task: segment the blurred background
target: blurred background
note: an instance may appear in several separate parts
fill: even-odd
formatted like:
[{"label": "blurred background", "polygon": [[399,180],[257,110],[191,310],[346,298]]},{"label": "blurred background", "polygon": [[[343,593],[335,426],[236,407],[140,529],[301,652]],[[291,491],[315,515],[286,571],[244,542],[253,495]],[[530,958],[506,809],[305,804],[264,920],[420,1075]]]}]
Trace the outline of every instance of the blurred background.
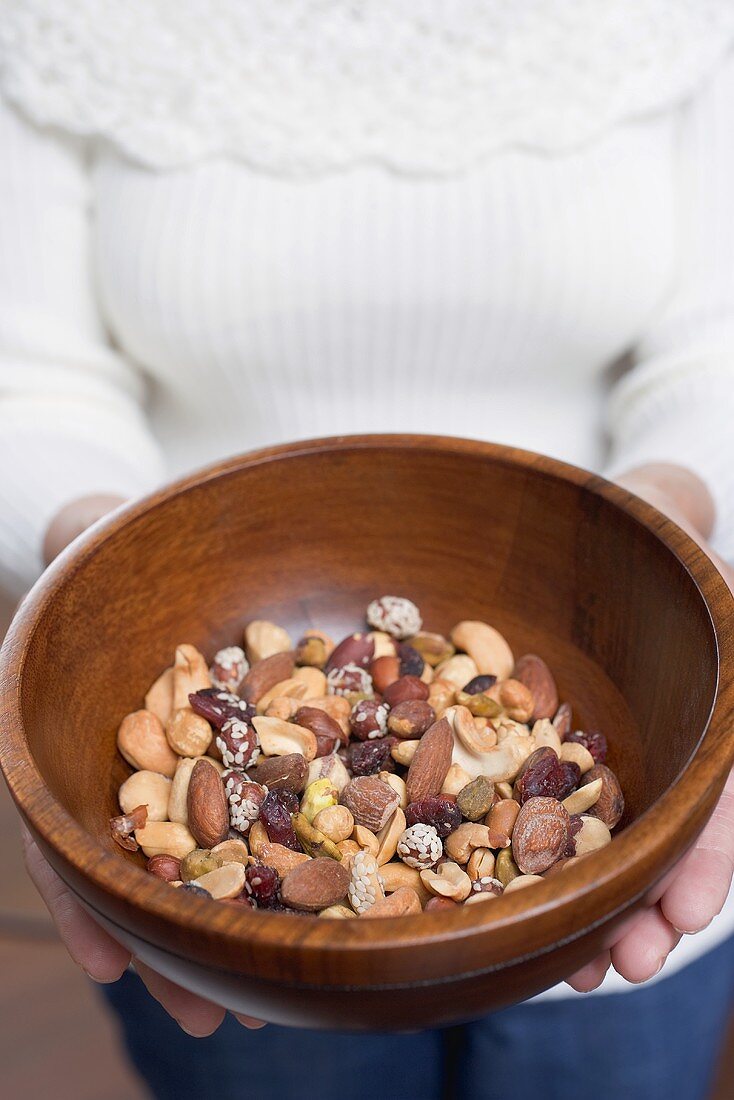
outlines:
[{"label": "blurred background", "polygon": [[[18,818],[4,784],[0,783],[0,972],[3,976],[0,986],[0,1055],[2,1100],[34,1100],[48,1092],[56,1100],[149,1100],[151,1094],[127,1062],[115,1026],[95,988],[73,964],[58,941],[47,913],[24,871],[18,835]],[[731,1100],[734,1096],[734,1021],[733,1017],[711,1100]],[[0,630],[3,636],[13,612],[0,594]]]}]

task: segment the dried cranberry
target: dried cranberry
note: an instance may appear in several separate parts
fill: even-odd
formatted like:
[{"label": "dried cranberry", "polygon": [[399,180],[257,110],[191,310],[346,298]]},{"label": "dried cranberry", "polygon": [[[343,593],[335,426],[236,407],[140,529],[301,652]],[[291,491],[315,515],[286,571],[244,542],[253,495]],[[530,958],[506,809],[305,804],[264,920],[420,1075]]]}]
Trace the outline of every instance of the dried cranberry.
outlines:
[{"label": "dried cranberry", "polygon": [[229,719],[234,717],[243,720],[249,719],[255,715],[257,709],[232,692],[224,691],[217,688],[208,688],[189,694],[189,703],[194,712],[208,721],[215,729],[220,730]]},{"label": "dried cranberry", "polygon": [[386,705],[375,700],[362,700],[355,704],[350,714],[349,721],[351,731],[355,737],[362,741],[383,738],[387,733],[387,722],[389,709]]},{"label": "dried cranberry", "polygon": [[519,804],[524,805],[528,799],[566,799],[571,792],[577,788],[581,777],[581,771],[577,763],[567,763],[560,760],[549,746],[545,745],[530,754],[515,781],[514,797]]},{"label": "dried cranberry", "polygon": [[255,763],[260,755],[260,749],[256,731],[248,719],[229,718],[216,736],[216,745],[222,755],[222,759],[225,766],[231,768],[246,768]]},{"label": "dried cranberry", "polygon": [[461,812],[455,802],[440,796],[421,799],[409,804],[405,811],[407,827],[420,823],[434,826],[440,838],[444,838],[461,824],[462,818]]},{"label": "dried cranberry", "polygon": [[300,807],[299,796],[294,792],[287,788],[281,788],[274,792],[275,796],[287,812],[291,814],[297,813]]},{"label": "dried cranberry", "polygon": [[262,864],[247,866],[245,874],[245,890],[248,896],[254,899],[258,908],[271,908],[274,902],[278,901],[278,892],[280,884],[280,878],[275,868]]},{"label": "dried cranberry", "polygon": [[582,827],[583,823],[581,815],[577,814],[570,815],[568,834],[568,842],[563,854],[566,857],[575,856],[576,844],[575,838]]},{"label": "dried cranberry", "polygon": [[566,742],[575,742],[580,744],[588,750],[596,763],[604,763],[606,759],[608,750],[607,740],[604,734],[598,731],[577,731],[569,734],[566,738]]},{"label": "dried cranberry", "polygon": [[396,646],[397,655],[400,661],[400,676],[405,676],[409,675],[420,677],[424,671],[425,663],[424,659],[418,651],[407,643],[401,643]]},{"label": "dried cranberry", "polygon": [[490,689],[496,682],[496,676],[487,674],[477,676],[472,679],[464,686],[463,691],[465,694],[472,695],[483,693]]},{"label": "dried cranberry", "polygon": [[260,808],[260,819],[264,825],[271,843],[278,843],[295,851],[301,851],[301,846],[296,836],[293,826],[290,813],[281,800],[282,790],[268,792]]},{"label": "dried cranberry", "polygon": [[563,793],[558,796],[561,800],[569,796],[578,786],[581,776],[581,772],[579,766],[574,762],[561,762],[560,766],[566,777],[566,786]]},{"label": "dried cranberry", "polygon": [[378,740],[355,742],[350,745],[348,752],[348,764],[354,776],[364,776],[374,774],[384,769],[389,760],[391,749],[395,742],[395,738],[385,737]]}]

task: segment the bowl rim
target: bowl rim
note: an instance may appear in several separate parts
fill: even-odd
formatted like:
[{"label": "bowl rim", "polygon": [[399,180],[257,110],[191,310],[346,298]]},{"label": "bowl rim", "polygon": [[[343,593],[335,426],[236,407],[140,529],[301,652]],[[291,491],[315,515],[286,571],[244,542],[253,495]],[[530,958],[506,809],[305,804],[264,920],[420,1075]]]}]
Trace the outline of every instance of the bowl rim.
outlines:
[{"label": "bowl rim", "polygon": [[[57,558],[20,603],[0,653],[0,766],[15,802],[41,845],[57,855],[64,864],[123,905],[130,901],[156,919],[179,928],[184,921],[191,938],[198,933],[225,941],[233,952],[246,941],[250,948],[320,956],[353,955],[381,950],[393,958],[417,945],[433,947],[512,927],[528,930],[542,914],[572,913],[584,900],[587,912],[606,897],[613,882],[624,891],[621,910],[640,899],[670,864],[682,855],[688,842],[679,841],[692,808],[719,792],[734,758],[734,739],[728,735],[734,707],[734,677],[721,671],[734,668],[734,631],[726,630],[726,619],[734,610],[734,597],[712,561],[691,537],[654,507],[615,483],[565,462],[519,448],[450,436],[376,433],[315,438],[256,449],[204,467],[171,482],[100,520]],[[465,455],[560,479],[606,500],[655,536],[686,570],[704,603],[716,643],[717,679],[712,707],[699,742],[677,778],[658,800],[590,861],[584,861],[554,879],[551,892],[542,884],[504,899],[501,907],[477,905],[384,921],[340,923],[337,937],[329,920],[300,922],[296,937],[285,933],[294,924],[290,915],[253,912],[244,907],[222,906],[219,914],[203,899],[182,895],[101,846],[50,793],[27,745],[21,708],[22,676],[29,645],[57,591],[118,531],[174,497],[241,470],[318,453],[324,455],[371,449],[402,451],[408,449]],[[613,914],[605,907],[601,919],[576,927],[571,920],[567,939],[528,936],[528,958],[583,935]],[[183,958],[196,958],[196,952],[177,952],[171,944],[152,935],[149,940]],[[437,973],[451,970],[437,962]]]}]

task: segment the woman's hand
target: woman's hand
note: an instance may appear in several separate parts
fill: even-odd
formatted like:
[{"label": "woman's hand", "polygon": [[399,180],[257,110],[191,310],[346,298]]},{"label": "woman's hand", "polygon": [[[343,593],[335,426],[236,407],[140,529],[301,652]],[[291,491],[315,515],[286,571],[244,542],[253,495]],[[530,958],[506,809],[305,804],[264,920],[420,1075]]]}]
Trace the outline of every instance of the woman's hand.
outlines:
[{"label": "woman's hand", "polygon": [[70,543],[96,521],[126,502],[122,496],[110,494],[100,494],[79,498],[66,505],[55,514],[46,531],[42,549],[44,561],[47,566]]},{"label": "woman's hand", "polygon": [[[75,963],[96,982],[109,983],[118,980],[131,962],[150,993],[188,1034],[199,1037],[209,1035],[218,1028],[224,1017],[224,1009],[179,987],[137,960],[132,960],[130,954],[90,917],[44,858],[25,826],[21,827],[27,871],[49,911],[62,941]],[[82,498],[68,505],[58,513],[49,527],[44,544],[44,554],[47,564],[91,524],[124,502],[122,497],[107,495]],[[236,1017],[247,1028],[262,1027],[262,1022],[243,1016]]]},{"label": "woman's hand", "polygon": [[[600,984],[610,966],[630,982],[640,983],[657,974],[683,934],[694,934],[703,930],[719,913],[728,895],[734,869],[734,770],[711,818],[692,849],[662,882],[647,908],[636,914],[611,947],[567,980],[579,992],[588,992]],[[668,515],[704,548],[734,591],[734,571],[718,558],[707,544],[714,522],[714,505],[704,484],[690,472],[677,467],[660,464],[634,470],[618,479],[620,483]]]}]

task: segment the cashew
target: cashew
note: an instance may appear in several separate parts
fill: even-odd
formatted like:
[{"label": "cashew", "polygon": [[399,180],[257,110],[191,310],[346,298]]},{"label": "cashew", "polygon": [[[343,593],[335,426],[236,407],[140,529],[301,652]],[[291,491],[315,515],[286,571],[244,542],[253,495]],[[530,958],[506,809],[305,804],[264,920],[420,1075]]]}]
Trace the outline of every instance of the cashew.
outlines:
[{"label": "cashew", "polygon": [[486,753],[495,748],[497,741],[496,731],[487,723],[476,719],[466,706],[456,706],[448,710],[445,716],[452,722],[455,733],[462,745],[472,753],[477,754]]},{"label": "cashew", "polygon": [[407,886],[415,890],[424,906],[432,895],[426,889],[420,877],[420,873],[416,868],[412,868],[401,862],[387,863],[380,868],[380,875],[383,881],[384,894],[391,894],[402,887]]},{"label": "cashew", "polygon": [[490,844],[490,832],[486,825],[465,822],[452,831],[444,840],[444,847],[446,854],[458,864],[466,864],[474,850],[478,848],[488,848]]},{"label": "cashew", "polygon": [[443,784],[440,794],[445,795],[456,796],[468,783],[472,781],[472,776],[460,765],[456,763],[452,763]]},{"label": "cashew", "polygon": [[557,756],[561,756],[562,745],[557,731],[552,722],[548,719],[540,719],[533,724],[532,731],[532,735],[535,740],[535,748],[551,747]]},{"label": "cashew", "polygon": [[252,723],[257,733],[263,753],[267,756],[283,756],[295,753],[301,753],[308,762],[313,761],[316,756],[317,748],[316,738],[312,732],[304,727],[273,717],[257,716],[252,719]]},{"label": "cashew", "polygon": [[437,896],[447,897],[459,902],[468,897],[471,891],[471,880],[464,870],[454,862],[448,861],[438,866],[436,870],[430,869],[425,869],[420,872],[421,880],[428,891]]},{"label": "cashew", "polygon": [[327,907],[317,914],[319,918],[344,919],[356,919],[356,913],[350,908],[342,904],[338,904]]},{"label": "cashew", "polygon": [[164,670],[161,674],[153,683],[146,694],[144,704],[146,710],[155,714],[163,725],[166,725],[173,713],[173,665]]},{"label": "cashew", "polygon": [[451,639],[457,649],[464,650],[475,661],[479,674],[491,674],[496,676],[498,680],[506,680],[511,676],[515,663],[513,653],[504,637],[494,628],[488,624],[478,621],[462,621],[455,626],[451,633]]},{"label": "cashew", "polygon": [[180,823],[152,821],[147,823],[142,829],[135,830],[135,838],[146,856],[150,857],[159,854],[166,854],[182,859],[190,852],[197,848],[197,842],[186,827]]},{"label": "cashew", "polygon": [[292,650],[292,642],[287,632],[281,627],[271,622],[262,620],[254,620],[245,628],[244,639],[247,656],[251,664],[275,654]]},{"label": "cashew", "polygon": [[326,677],[321,669],[311,666],[304,666],[298,668],[294,671],[292,679],[305,684],[307,687],[307,692],[308,696],[319,697],[327,694],[327,684]]},{"label": "cashew", "polygon": [[211,687],[212,685],[207,663],[204,657],[194,645],[183,644],[176,647],[172,676],[173,686],[172,713],[189,706],[189,694]]},{"label": "cashew", "polygon": [[257,713],[261,715],[265,714],[270,704],[274,699],[283,697],[303,700],[308,692],[308,685],[293,677],[276,683],[273,687],[258,699],[257,706]]},{"label": "cashew", "polygon": [[462,690],[467,683],[478,675],[478,669],[474,660],[466,654],[456,654],[438,666],[435,673],[436,677],[439,681],[448,681],[455,690]]},{"label": "cashew", "polygon": [[140,770],[129,777],[119,788],[118,799],[122,812],[127,815],[137,806],[146,805],[148,813],[147,821],[164,821],[168,819],[168,807],[171,788],[171,780],[160,773],[147,770]]},{"label": "cashew", "polygon": [[403,740],[394,745],[391,751],[392,758],[398,763],[405,766],[409,766],[421,741],[416,739],[414,740]]}]

